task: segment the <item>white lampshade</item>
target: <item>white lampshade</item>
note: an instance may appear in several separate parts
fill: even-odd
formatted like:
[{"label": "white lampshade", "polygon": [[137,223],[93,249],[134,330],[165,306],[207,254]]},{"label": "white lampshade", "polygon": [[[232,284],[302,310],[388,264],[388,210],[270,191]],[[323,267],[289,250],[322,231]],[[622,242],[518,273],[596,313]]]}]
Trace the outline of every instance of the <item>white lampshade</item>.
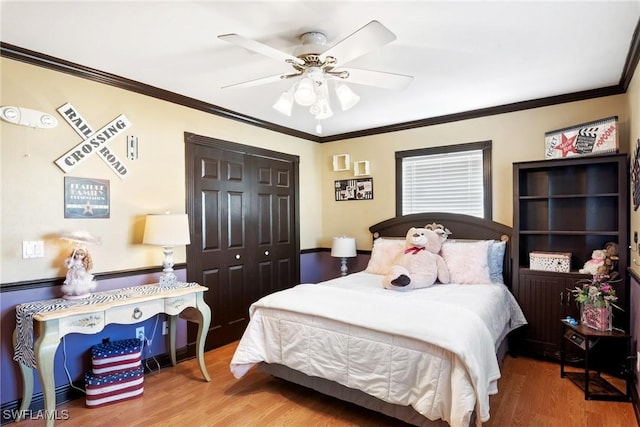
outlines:
[{"label": "white lampshade", "polygon": [[335,91],[341,106],[342,110],[345,111],[353,107],[359,102],[360,98],[351,88],[342,83],[336,84]]},{"label": "white lampshade", "polygon": [[293,94],[293,90],[289,89],[280,96],[273,106],[274,109],[283,114],[290,117],[292,113],[293,103],[294,103]]},{"label": "white lampshade", "polygon": [[333,112],[330,107],[329,103],[327,99],[321,99],[316,102],[317,110],[318,112],[314,115],[316,120],[320,120],[328,118],[332,116]]},{"label": "white lampshade", "polygon": [[313,79],[306,77],[299,82],[296,90],[294,96],[295,101],[300,105],[305,106],[311,106],[316,100],[316,96]]},{"label": "white lampshade", "polygon": [[333,257],[353,257],[357,256],[356,247],[356,242],[355,238],[342,236],[344,237],[334,237],[332,242],[331,255]]},{"label": "white lampshade", "polygon": [[187,214],[154,214],[146,216],[143,242],[144,244],[164,246],[174,246],[190,244],[190,235],[189,231],[188,218]]},{"label": "white lampshade", "polygon": [[331,110],[329,100],[328,86],[325,82],[324,84],[320,85],[318,89],[318,96],[316,102],[311,106],[310,113],[314,116],[316,120],[320,120],[328,118],[333,115],[333,111]]},{"label": "white lampshade", "polygon": [[164,255],[163,266],[163,272],[159,280],[159,285],[169,287],[174,286],[177,282],[177,277],[174,272],[173,248],[174,246],[190,244],[190,237],[188,221],[188,216],[185,214],[168,214],[147,215],[145,225],[143,243],[145,244],[162,246]]}]

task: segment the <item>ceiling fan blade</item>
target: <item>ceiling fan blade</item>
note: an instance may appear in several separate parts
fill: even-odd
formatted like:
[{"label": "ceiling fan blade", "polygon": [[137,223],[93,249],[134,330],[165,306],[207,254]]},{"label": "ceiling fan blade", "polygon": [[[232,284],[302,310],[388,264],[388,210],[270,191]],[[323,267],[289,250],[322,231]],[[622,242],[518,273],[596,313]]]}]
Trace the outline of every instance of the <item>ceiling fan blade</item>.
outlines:
[{"label": "ceiling fan blade", "polygon": [[361,28],[345,38],[321,54],[320,57],[323,61],[328,55],[336,58],[338,67],[356,58],[387,44],[396,39],[396,35],[378,21],[373,20]]},{"label": "ceiling fan blade", "polygon": [[218,38],[228,42],[258,53],[279,61],[292,61],[298,64],[304,64],[304,61],[296,57],[264,44],[244,37],[234,33],[229,34],[219,35]]},{"label": "ceiling fan blade", "polygon": [[337,81],[343,81],[346,83],[352,83],[379,87],[394,90],[401,90],[407,87],[413,79],[412,76],[400,74],[351,68],[342,68],[336,71],[349,71],[349,77],[343,80],[338,77]]},{"label": "ceiling fan blade", "polygon": [[297,77],[302,74],[279,74],[277,75],[260,78],[239,83],[222,86],[222,89],[233,88],[240,88],[257,86],[287,79]]}]

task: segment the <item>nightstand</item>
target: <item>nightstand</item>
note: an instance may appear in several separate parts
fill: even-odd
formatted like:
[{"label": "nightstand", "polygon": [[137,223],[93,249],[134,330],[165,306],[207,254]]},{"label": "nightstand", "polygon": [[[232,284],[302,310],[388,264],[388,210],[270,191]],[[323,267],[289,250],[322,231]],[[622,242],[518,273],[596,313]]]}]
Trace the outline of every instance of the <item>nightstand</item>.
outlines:
[{"label": "nightstand", "polygon": [[[609,342],[613,340],[623,340],[628,356],[631,335],[617,330],[609,331],[599,331],[582,325],[572,326],[565,320],[561,320],[563,327],[563,336],[561,340],[561,356],[560,375],[569,379],[584,391],[586,401],[587,400],[631,401],[631,382],[630,373],[627,366],[628,360],[622,361],[625,365],[624,379],[626,391],[622,391],[613,385],[606,379],[601,376],[600,368],[595,371],[590,370],[590,355],[598,344]],[[584,351],[584,368],[582,372],[569,372],[565,371],[566,342],[570,342]],[[613,364],[620,361],[612,361]]]}]

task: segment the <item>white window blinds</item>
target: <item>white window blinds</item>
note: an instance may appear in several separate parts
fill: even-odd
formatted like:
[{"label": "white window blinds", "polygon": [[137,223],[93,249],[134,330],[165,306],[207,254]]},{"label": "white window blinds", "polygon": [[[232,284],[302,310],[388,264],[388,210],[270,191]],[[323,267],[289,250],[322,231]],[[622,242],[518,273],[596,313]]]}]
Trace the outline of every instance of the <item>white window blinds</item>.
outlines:
[{"label": "white window blinds", "polygon": [[402,159],[402,215],[423,212],[445,212],[466,214],[482,218],[484,214],[483,161],[483,153],[481,149],[473,150],[407,157]]}]

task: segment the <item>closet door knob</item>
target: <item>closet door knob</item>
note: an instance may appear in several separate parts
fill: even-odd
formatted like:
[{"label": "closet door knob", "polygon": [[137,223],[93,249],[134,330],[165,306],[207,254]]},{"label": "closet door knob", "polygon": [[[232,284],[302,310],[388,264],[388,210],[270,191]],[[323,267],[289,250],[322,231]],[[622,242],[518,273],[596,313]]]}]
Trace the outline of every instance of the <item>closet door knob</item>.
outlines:
[{"label": "closet door knob", "polygon": [[267,250],[263,253],[267,256],[269,255],[269,251]]},{"label": "closet door knob", "polygon": [[239,260],[241,257],[239,254],[236,254],[235,257],[235,259]]}]

